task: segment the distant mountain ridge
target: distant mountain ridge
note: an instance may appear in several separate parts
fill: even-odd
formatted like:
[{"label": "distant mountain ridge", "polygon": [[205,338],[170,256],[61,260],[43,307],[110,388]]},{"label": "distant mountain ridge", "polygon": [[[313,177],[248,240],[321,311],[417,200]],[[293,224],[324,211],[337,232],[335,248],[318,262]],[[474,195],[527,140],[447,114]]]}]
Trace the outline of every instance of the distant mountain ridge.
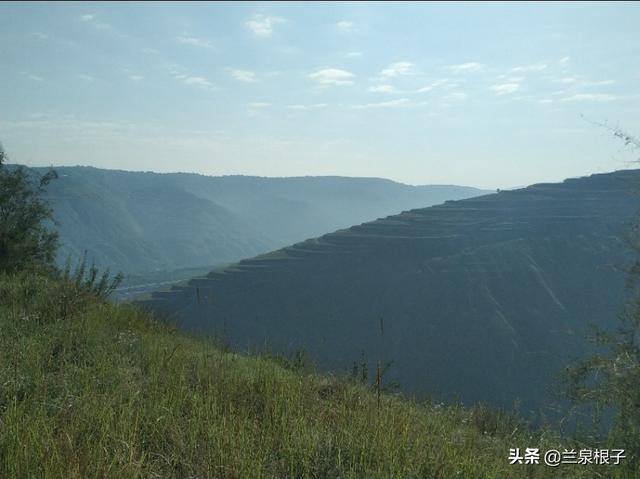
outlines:
[{"label": "distant mountain ridge", "polygon": [[[189,268],[228,263],[259,254],[308,238],[408,209],[481,194],[486,191],[468,187],[448,186],[410,186],[375,178],[317,177],[269,178],[242,176],[213,177],[186,173],[170,173],[132,172],[84,167],[55,167],[60,177],[48,186],[48,199],[52,204],[61,242],[59,262],[63,263],[68,255],[78,258],[87,250],[89,258],[101,267],[132,273]],[[32,168],[41,173],[45,168]]]},{"label": "distant mountain ridge", "polygon": [[630,256],[624,238],[640,203],[640,171],[632,170],[568,180],[557,184],[542,184],[409,211],[332,233],[238,263],[168,292],[156,293],[145,305],[168,316],[184,328],[220,335],[235,348],[268,346],[279,352],[304,348],[324,370],[344,370],[363,357],[370,365],[394,361],[386,380],[397,380],[406,392],[511,407],[517,397],[528,411],[542,408],[554,375],[574,356],[585,352],[587,323],[606,325],[614,320],[623,302],[624,268]]}]

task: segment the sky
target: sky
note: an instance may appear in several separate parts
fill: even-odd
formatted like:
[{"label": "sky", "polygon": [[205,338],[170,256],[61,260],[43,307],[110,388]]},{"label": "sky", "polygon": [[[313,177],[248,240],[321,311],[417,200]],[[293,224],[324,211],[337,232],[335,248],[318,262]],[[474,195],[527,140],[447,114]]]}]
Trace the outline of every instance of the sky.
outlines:
[{"label": "sky", "polygon": [[640,2],[571,3],[295,3],[250,2],[240,3],[59,3],[1,2],[0,7],[0,139],[11,161],[32,166],[89,165],[104,168],[144,171],[273,176],[337,175],[387,178],[409,184],[456,184],[490,188],[507,188],[634,167],[638,152],[629,151],[606,129],[618,127],[640,136]]}]

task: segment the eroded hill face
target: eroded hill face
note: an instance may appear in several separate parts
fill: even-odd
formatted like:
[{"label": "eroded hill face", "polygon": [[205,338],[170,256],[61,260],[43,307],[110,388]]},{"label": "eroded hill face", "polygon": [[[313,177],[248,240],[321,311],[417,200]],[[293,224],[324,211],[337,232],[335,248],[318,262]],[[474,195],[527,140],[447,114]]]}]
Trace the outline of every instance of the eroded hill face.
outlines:
[{"label": "eroded hill face", "polygon": [[369,365],[394,361],[384,380],[399,381],[402,391],[468,402],[487,401],[495,405],[511,407],[516,397],[521,399],[525,412],[543,407],[553,375],[584,350],[586,327],[590,321],[604,326],[614,321],[623,301],[624,267],[631,256],[624,239],[640,201],[640,172],[623,171],[494,194],[411,211],[330,234],[239,263],[167,293],[156,293],[146,306],[169,315],[185,328],[222,336],[235,348],[264,348],[288,352],[303,347],[323,370],[345,371],[364,357]]},{"label": "eroded hill face", "polygon": [[411,186],[374,178],[313,177],[297,178],[266,178],[235,176],[213,177],[191,174],[160,174],[106,170],[84,167],[58,167],[59,179],[51,183],[48,189],[48,199],[53,207],[61,242],[58,259],[62,264],[69,255],[78,259],[86,249],[90,261],[95,261],[99,267],[129,273],[190,268],[229,263],[270,251],[301,240],[412,208],[437,204],[449,199],[469,198],[485,192],[474,188],[451,186]]}]

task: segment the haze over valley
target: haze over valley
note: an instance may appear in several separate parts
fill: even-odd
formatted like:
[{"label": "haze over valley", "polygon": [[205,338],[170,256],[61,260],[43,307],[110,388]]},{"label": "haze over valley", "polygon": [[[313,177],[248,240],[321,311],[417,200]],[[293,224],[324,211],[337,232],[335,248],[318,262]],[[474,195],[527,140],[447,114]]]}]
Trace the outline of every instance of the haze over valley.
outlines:
[{"label": "haze over valley", "polygon": [[59,179],[48,189],[48,198],[53,208],[53,217],[61,237],[58,261],[62,266],[69,256],[77,260],[86,252],[88,260],[101,268],[108,268],[128,274],[136,274],[220,265],[261,254],[302,240],[406,210],[479,195],[488,191],[469,187],[441,185],[411,186],[374,178],[314,177],[294,178],[264,178],[240,176],[213,177],[191,174],[160,174],[105,170],[83,167],[58,167]]}]

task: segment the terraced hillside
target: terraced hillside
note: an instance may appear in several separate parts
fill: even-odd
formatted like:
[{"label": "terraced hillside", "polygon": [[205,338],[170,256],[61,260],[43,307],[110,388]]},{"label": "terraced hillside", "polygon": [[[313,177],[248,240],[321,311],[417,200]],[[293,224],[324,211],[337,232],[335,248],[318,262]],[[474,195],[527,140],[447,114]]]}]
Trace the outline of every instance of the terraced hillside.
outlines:
[{"label": "terraced hillside", "polygon": [[89,258],[103,268],[122,271],[129,274],[192,268],[230,263],[357,223],[400,212],[408,208],[428,206],[450,199],[466,198],[485,193],[474,188],[443,185],[411,186],[375,178],[316,177],[284,178],[265,178],[242,176],[213,177],[194,174],[164,174],[108,170],[86,167],[57,167],[60,178],[49,185],[48,195],[60,235],[59,263],[63,264],[68,256],[79,257],[87,250]]},{"label": "terraced hillside", "polygon": [[398,381],[404,392],[458,399],[470,404],[481,400],[509,408],[518,397],[524,412],[543,409],[553,375],[586,346],[584,336],[588,322],[603,324],[613,321],[623,301],[624,267],[629,256],[624,237],[637,208],[640,171],[621,171],[565,181],[560,184],[542,184],[411,211],[346,229],[244,261],[164,293],[156,293],[144,304],[178,322],[182,327],[221,336],[235,348],[270,348],[281,352],[303,348],[325,370],[342,371],[363,360],[371,367],[393,361],[383,381]]}]

